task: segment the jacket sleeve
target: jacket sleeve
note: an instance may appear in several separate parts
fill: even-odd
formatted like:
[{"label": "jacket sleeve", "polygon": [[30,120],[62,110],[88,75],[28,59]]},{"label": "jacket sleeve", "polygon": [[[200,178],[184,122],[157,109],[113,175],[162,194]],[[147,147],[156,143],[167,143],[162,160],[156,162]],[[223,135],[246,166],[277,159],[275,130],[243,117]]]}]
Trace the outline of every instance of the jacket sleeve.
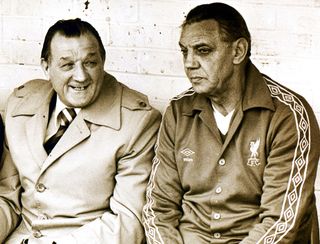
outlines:
[{"label": "jacket sleeve", "polygon": [[315,209],[315,205],[314,186],[319,157],[320,135],[316,119],[311,109],[308,104],[297,99],[294,105],[281,111],[277,111],[278,115],[274,115],[275,120],[271,124],[270,134],[269,136],[270,140],[267,144],[267,164],[263,176],[264,185],[262,189],[260,223],[256,224],[247,237],[241,242],[242,244],[257,243],[292,243],[296,240],[300,239],[307,242],[306,238],[310,238],[310,231],[301,231],[311,219],[312,213]]},{"label": "jacket sleeve", "polygon": [[144,117],[129,126],[134,129],[129,143],[126,147],[126,155],[119,159],[117,163],[117,171],[115,177],[116,184],[114,190],[113,195],[110,200],[110,211],[104,213],[101,218],[96,219],[89,223],[84,225],[69,235],[54,239],[59,244],[75,243],[79,244],[92,243],[108,243],[112,244],[143,243],[145,239],[142,221],[142,209],[145,202],[145,196],[146,188],[149,177],[151,171],[152,161],[154,154],[154,147],[161,118],[160,112],[152,110],[145,113]]},{"label": "jacket sleeve", "polygon": [[0,243],[3,243],[6,238],[16,227],[20,219],[20,209],[21,211],[20,202],[20,191],[21,187],[20,182],[17,171],[13,163],[9,152],[4,142],[3,153],[1,158],[0,165]]},{"label": "jacket sleeve", "polygon": [[156,155],[153,161],[153,166],[147,189],[147,202],[143,209],[144,225],[148,243],[152,243],[156,244],[161,243],[168,243],[172,244],[179,243],[183,243],[178,227],[181,214],[181,201],[183,193],[183,190],[180,183],[174,154],[175,150],[174,145],[175,123],[172,107],[170,105],[165,114],[160,129],[160,131],[156,148]]}]

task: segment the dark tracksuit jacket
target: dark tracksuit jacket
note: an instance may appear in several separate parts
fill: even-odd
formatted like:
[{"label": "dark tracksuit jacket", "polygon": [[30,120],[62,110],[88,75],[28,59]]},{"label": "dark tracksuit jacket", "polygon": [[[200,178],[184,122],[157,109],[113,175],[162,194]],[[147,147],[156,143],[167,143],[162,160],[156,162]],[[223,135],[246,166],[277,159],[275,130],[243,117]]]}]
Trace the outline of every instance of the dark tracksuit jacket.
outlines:
[{"label": "dark tracksuit jacket", "polygon": [[162,122],[151,175],[147,191],[147,203],[144,208],[144,225],[149,243],[188,243],[192,244],[211,243],[308,243],[312,235],[314,243],[319,243],[314,190],[314,185],[319,156],[320,140],[319,128],[314,114],[305,99],[260,73],[253,64],[249,63],[247,68],[246,87],[241,104],[236,108],[226,138],[222,140],[214,118],[211,103],[206,97],[195,93],[192,89],[173,99],[166,111]]}]

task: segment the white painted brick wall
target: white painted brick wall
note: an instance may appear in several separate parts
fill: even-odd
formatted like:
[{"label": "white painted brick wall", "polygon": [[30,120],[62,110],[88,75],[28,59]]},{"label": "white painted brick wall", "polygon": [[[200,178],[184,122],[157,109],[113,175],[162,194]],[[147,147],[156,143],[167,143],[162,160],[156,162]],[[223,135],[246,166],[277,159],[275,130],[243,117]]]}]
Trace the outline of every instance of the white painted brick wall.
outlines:
[{"label": "white painted brick wall", "polygon": [[[179,26],[190,9],[198,4],[212,2],[199,0],[91,0],[86,10],[84,0],[0,0],[0,112],[3,108],[6,100],[12,89],[27,80],[34,78],[45,78],[39,66],[39,59],[43,38],[48,28],[59,19],[63,19],[79,17],[92,23],[100,33],[107,50],[107,57],[106,70],[113,74],[124,83],[148,95],[153,105],[162,111],[170,98],[189,87],[189,83],[185,77],[178,45],[179,35]],[[304,96],[312,106],[320,123],[320,83],[319,79],[320,59],[320,0],[225,0],[224,2],[233,6],[239,10],[246,20],[252,35],[252,59],[261,71]],[[317,197],[320,203],[320,172],[318,171],[316,190]]]}]

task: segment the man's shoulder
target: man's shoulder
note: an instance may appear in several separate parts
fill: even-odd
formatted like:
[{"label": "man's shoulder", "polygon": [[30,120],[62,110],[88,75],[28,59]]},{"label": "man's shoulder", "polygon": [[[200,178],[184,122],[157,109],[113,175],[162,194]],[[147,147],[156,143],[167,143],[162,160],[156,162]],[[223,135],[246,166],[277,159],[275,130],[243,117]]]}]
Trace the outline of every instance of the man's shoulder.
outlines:
[{"label": "man's shoulder", "polygon": [[49,90],[51,88],[51,84],[48,80],[40,79],[35,79],[28,81],[18,87],[14,89],[13,95],[16,97],[23,97],[29,94],[33,93],[40,93],[45,90]]},{"label": "man's shoulder", "polygon": [[11,94],[7,102],[6,109],[12,116],[23,114],[34,114],[41,104],[43,104],[48,97],[48,96],[53,89],[50,82],[46,80],[40,79],[36,79],[28,81],[16,88],[14,90]]},{"label": "man's shoulder", "polygon": [[127,86],[120,82],[117,83],[122,87],[122,106],[128,109],[133,111],[138,110],[144,110],[148,111],[154,109],[150,104],[148,99],[147,95],[144,94]]},{"label": "man's shoulder", "polygon": [[200,107],[204,108],[203,104],[207,101],[207,98],[204,96],[195,92],[193,88],[191,87],[174,97],[170,99],[169,103],[165,110],[164,115],[170,117],[171,112],[172,113],[176,115],[173,116],[177,116],[192,115],[195,110]]},{"label": "man's shoulder", "polygon": [[263,75],[263,77],[268,88],[273,101],[276,108],[286,107],[291,110],[301,109],[300,108],[300,106],[305,106],[309,107],[309,105],[305,98],[301,95],[287,87],[275,81],[269,77],[265,75]]},{"label": "man's shoulder", "polygon": [[196,93],[192,87],[190,88],[189,89],[184,91],[171,99],[171,102],[174,103],[179,103],[177,104],[182,103],[189,102],[194,99],[194,98],[196,95]]},{"label": "man's shoulder", "polygon": [[146,95],[131,88],[130,88],[123,83],[118,80],[112,75],[106,72],[105,75],[105,84],[109,90],[121,97],[121,106],[125,108],[133,111],[138,110],[152,110],[153,108],[149,103],[148,98]]},{"label": "man's shoulder", "polygon": [[308,127],[317,128],[317,122],[314,111],[306,99],[301,95],[295,92],[283,85],[273,80],[266,76],[264,76],[267,87],[268,86],[273,102],[275,110],[274,117],[279,123],[284,119],[290,118],[291,123],[297,125],[293,128],[305,129]]},{"label": "man's shoulder", "polygon": [[175,110],[177,110],[177,113],[182,113],[187,112],[187,113],[193,110],[194,102],[195,104],[195,99],[200,95],[196,93],[192,87],[187,90],[170,99],[169,108],[170,106]]}]

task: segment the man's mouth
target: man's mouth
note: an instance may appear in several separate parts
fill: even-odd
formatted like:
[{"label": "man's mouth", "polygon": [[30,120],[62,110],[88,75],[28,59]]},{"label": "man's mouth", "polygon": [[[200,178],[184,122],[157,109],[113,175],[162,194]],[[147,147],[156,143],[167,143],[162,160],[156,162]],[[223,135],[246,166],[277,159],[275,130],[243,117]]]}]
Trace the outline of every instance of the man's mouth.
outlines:
[{"label": "man's mouth", "polygon": [[70,85],[71,88],[76,91],[82,91],[86,90],[89,86],[89,85],[80,86],[76,86]]},{"label": "man's mouth", "polygon": [[204,78],[202,77],[191,77],[189,78],[191,82],[198,82]]}]

